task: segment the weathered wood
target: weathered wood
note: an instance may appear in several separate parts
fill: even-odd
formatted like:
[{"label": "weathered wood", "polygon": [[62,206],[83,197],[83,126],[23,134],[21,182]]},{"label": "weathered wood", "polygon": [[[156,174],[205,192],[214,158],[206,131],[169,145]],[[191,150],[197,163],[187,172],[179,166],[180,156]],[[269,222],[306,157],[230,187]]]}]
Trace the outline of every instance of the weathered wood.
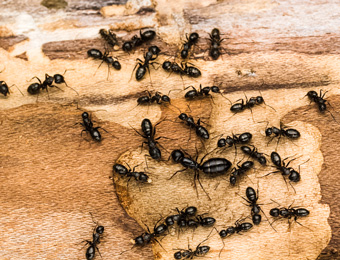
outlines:
[{"label": "weathered wood", "polygon": [[[261,197],[266,202],[273,196],[261,188],[272,181],[282,188],[274,193],[285,204],[293,200],[319,214],[310,216],[301,222],[313,231],[294,225],[291,233],[286,232],[287,225],[283,221],[277,224],[280,230],[277,235],[265,224],[259,228],[266,233],[262,239],[254,227],[249,236],[237,237],[225,243],[236,241],[250,247],[278,235],[291,235],[291,245],[277,243],[278,251],[291,248],[280,255],[285,259],[314,258],[329,239],[326,204],[330,205],[331,213],[328,221],[332,229],[332,238],[324,254],[335,258],[340,239],[338,224],[339,220],[337,162],[337,149],[339,127],[328,114],[321,117],[314,106],[308,106],[308,101],[302,97],[310,88],[331,90],[329,94],[334,114],[338,117],[339,97],[339,65],[338,22],[339,7],[329,2],[298,2],[283,1],[279,3],[263,1],[241,3],[237,2],[191,1],[157,1],[157,6],[147,6],[128,16],[100,17],[99,10],[106,2],[92,4],[76,0],[59,14],[40,6],[40,0],[27,3],[0,3],[3,15],[0,21],[5,36],[13,35],[10,42],[0,37],[0,59],[6,69],[0,75],[9,85],[15,84],[27,95],[23,98],[14,86],[8,98],[0,97],[1,146],[0,163],[2,214],[0,220],[2,227],[1,242],[4,259],[30,259],[39,257],[50,259],[84,258],[84,251],[79,244],[83,239],[90,239],[93,225],[89,212],[106,228],[103,242],[98,246],[104,259],[150,259],[152,255],[150,248],[120,253],[131,248],[130,239],[142,232],[134,220],[128,217],[119,204],[110,179],[112,166],[124,151],[137,153],[131,161],[145,161],[139,157],[141,139],[128,125],[139,129],[142,118],[147,117],[156,122],[165,116],[173,121],[179,110],[187,110],[180,91],[170,92],[174,107],[136,107],[135,99],[147,89],[160,91],[166,94],[172,89],[179,89],[192,84],[196,87],[222,83],[221,90],[233,101],[244,97],[243,90],[249,96],[257,95],[260,89],[268,104],[276,108],[277,113],[271,112],[269,108],[257,108],[253,110],[255,121],[267,120],[276,125],[280,119],[306,130],[307,139],[298,142],[298,147],[286,142],[278,149],[286,155],[301,154],[314,156],[310,144],[321,145],[314,151],[317,156],[302,168],[302,183],[296,185],[298,195],[288,194],[281,176],[270,176],[260,181]],[[141,83],[130,79],[136,58],[142,58],[143,50],[128,55],[119,51],[114,54],[121,58],[122,70],[118,72],[112,69],[110,77],[106,82],[107,70],[104,65],[97,70],[99,62],[86,58],[87,48],[104,48],[98,36],[98,29],[105,26],[115,28],[120,41],[128,39],[140,29],[155,25],[158,33],[155,43],[162,49],[161,62],[173,55],[187,32],[196,31],[206,38],[213,27],[219,27],[226,38],[222,43],[226,53],[221,59],[214,61],[207,59],[208,40],[202,38],[195,50],[195,59],[191,61],[202,70],[203,76],[197,80],[167,74],[160,69],[151,69],[152,86],[147,76]],[[195,118],[205,112],[211,130],[216,134],[236,132],[252,128],[258,139],[264,139],[260,134],[266,124],[253,125],[250,112],[230,118],[227,103],[221,96],[212,103],[192,103],[190,107]],[[65,75],[66,82],[80,93],[79,98],[71,89],[61,86],[64,92],[52,89],[49,94],[41,93],[38,99],[25,93],[33,75],[43,79],[45,73],[63,73],[65,69],[69,70]],[[73,125],[80,120],[81,111],[76,109],[75,102],[83,110],[92,110],[97,123],[119,138],[117,140],[103,132],[104,139],[101,144],[84,141],[80,136],[81,127]],[[129,193],[145,196],[144,192],[149,192],[159,200],[164,199],[157,187],[177,167],[169,163],[160,163],[160,167],[150,169],[157,178],[154,186],[138,188],[131,179]],[[201,211],[211,211],[219,224],[231,225],[239,215],[240,201],[229,203],[227,213],[223,212],[227,207],[214,211],[220,200],[208,208],[203,193],[199,189]],[[165,147],[170,150],[186,144],[190,133],[183,125],[170,122],[159,124],[157,135],[177,138],[179,133],[185,133],[180,139],[165,141]],[[134,205],[127,211],[141,224],[141,219],[151,226],[159,217],[158,213],[165,214],[173,208],[191,202],[170,197],[171,205],[162,205],[153,211],[149,219],[143,214],[154,208],[146,208],[139,212]],[[177,188],[196,202],[191,175],[185,174],[168,181],[172,189]],[[170,257],[173,247],[187,248],[188,231],[179,239],[169,236],[163,241]],[[268,252],[261,247],[251,250],[252,255],[235,254],[245,249],[232,247],[234,251],[221,254],[225,259],[234,252],[233,259],[253,257],[259,248],[264,252],[257,257],[265,259]],[[212,248],[211,256],[216,255],[222,244],[216,235],[208,241]],[[203,240],[209,232],[196,230],[191,247]],[[246,178],[239,188],[241,194],[247,185],[257,185],[255,175],[251,174],[252,183]],[[122,197],[127,180],[119,179],[116,184]],[[193,140],[187,151],[194,154],[194,144],[201,145],[191,133]],[[311,175],[313,181],[313,192],[305,186]],[[268,153],[273,146],[265,147],[256,140],[255,144]],[[203,186],[215,194],[203,175]],[[156,259],[165,254],[163,250],[155,249]],[[318,201],[318,181],[320,181],[322,200]],[[208,150],[215,146],[215,139],[205,146]],[[221,191],[226,184],[222,181],[216,191]],[[238,195],[232,193],[225,196],[230,200]],[[19,8],[23,15],[19,16],[14,11]],[[297,233],[305,244],[299,244]],[[141,204],[149,205],[150,201],[144,200]],[[242,206],[242,213],[246,214],[247,208]],[[314,238],[304,238],[307,233]],[[272,205],[264,206],[267,211]],[[296,251],[297,244],[302,250]],[[320,138],[312,139],[314,134]],[[235,72],[241,71],[242,77]]]}]

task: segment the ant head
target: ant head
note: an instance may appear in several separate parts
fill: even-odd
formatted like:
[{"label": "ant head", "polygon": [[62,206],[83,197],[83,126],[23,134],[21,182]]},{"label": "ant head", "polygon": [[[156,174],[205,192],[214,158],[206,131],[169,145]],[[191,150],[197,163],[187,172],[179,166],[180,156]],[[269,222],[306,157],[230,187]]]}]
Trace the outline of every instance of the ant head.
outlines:
[{"label": "ant head", "polygon": [[220,93],[220,91],[219,87],[215,86],[212,86],[211,89],[212,92],[215,93]]},{"label": "ant head", "polygon": [[184,213],[186,214],[184,215],[190,216],[194,216],[197,212],[197,208],[193,206],[189,206],[191,207],[186,208]]},{"label": "ant head", "polygon": [[256,97],[256,101],[259,105],[260,104],[264,103],[264,100],[262,96],[258,96]]},{"label": "ant head", "polygon": [[198,33],[194,32],[195,33],[191,33],[189,36],[189,41],[192,43],[196,43],[198,41],[199,37]]},{"label": "ant head", "polygon": [[89,118],[89,114],[87,112],[83,112],[82,114],[82,118],[85,119]]},{"label": "ant head", "polygon": [[215,28],[214,28],[211,33],[211,36],[214,38],[216,38],[220,36],[220,32],[219,29]]},{"label": "ant head", "polygon": [[270,215],[274,217],[278,217],[280,214],[280,210],[278,208],[274,208],[270,210]]},{"label": "ant head", "polygon": [[114,166],[113,164],[113,171],[114,171],[120,175],[126,175],[128,172],[127,168],[123,165],[119,164],[115,164]]},{"label": "ant head", "polygon": [[149,52],[153,53],[153,54],[158,56],[161,51],[158,46],[150,46],[148,49]]},{"label": "ant head", "polygon": [[272,128],[267,128],[265,131],[266,136],[269,136],[273,133]]},{"label": "ant head", "polygon": [[148,30],[146,31],[142,33],[141,32],[140,30],[140,34],[143,41],[147,41],[151,40],[156,36],[156,32],[151,30]]},{"label": "ant head", "polygon": [[103,234],[104,230],[104,226],[98,226],[96,229],[96,233],[101,234]]},{"label": "ant head", "polygon": [[177,259],[182,259],[182,252],[180,251],[174,253],[174,258]]},{"label": "ant head", "polygon": [[172,66],[172,63],[169,61],[164,61],[162,65],[162,68],[167,71],[170,71]]},{"label": "ant head", "polygon": [[311,99],[312,99],[318,96],[317,92],[315,91],[308,91],[307,96]]},{"label": "ant head", "polygon": [[218,147],[222,147],[226,146],[226,139],[224,138],[220,138],[218,141],[217,145]]},{"label": "ant head", "polygon": [[179,119],[183,120],[183,121],[187,120],[188,116],[186,115],[188,114],[182,113],[179,115]]},{"label": "ant head", "polygon": [[[243,163],[242,164],[242,168],[246,169],[250,169],[254,166],[254,162],[252,161],[247,161]],[[251,188],[251,189],[253,188],[249,187],[246,189],[248,190],[248,188]]]},{"label": "ant head", "polygon": [[180,150],[174,150],[173,152],[172,150],[171,156],[174,162],[178,162],[177,163],[181,161],[184,157],[184,153]]},{"label": "ant head", "polygon": [[65,83],[64,76],[60,74],[56,74],[53,76],[55,83],[59,84],[64,83]]},{"label": "ant head", "polygon": [[210,248],[209,246],[201,246],[197,248],[196,252],[197,256],[203,256],[207,254],[209,252]]},{"label": "ant head", "polygon": [[164,102],[170,103],[170,97],[166,95],[162,95],[161,100]]}]

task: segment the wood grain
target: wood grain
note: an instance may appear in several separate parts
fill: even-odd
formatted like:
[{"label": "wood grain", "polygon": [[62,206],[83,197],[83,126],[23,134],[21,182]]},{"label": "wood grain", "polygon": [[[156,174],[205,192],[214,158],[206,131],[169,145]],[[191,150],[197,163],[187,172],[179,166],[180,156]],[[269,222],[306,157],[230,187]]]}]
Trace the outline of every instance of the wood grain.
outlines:
[{"label": "wood grain", "polygon": [[[142,118],[147,117],[156,122],[164,116],[173,117],[178,111],[174,106],[164,107],[136,107],[135,99],[146,90],[158,90],[166,94],[171,89],[180,89],[191,84],[195,86],[219,84],[223,92],[233,101],[244,97],[243,90],[248,96],[256,95],[261,91],[269,105],[276,107],[279,98],[291,94],[294,101],[283,99],[289,106],[289,111],[282,109],[269,117],[274,125],[282,117],[285,123],[300,121],[315,126],[322,135],[320,148],[325,161],[318,176],[321,185],[322,203],[330,205],[331,211],[329,221],[333,233],[329,245],[321,255],[319,259],[337,259],[339,247],[339,207],[337,203],[337,147],[339,126],[327,115],[321,117],[314,107],[308,106],[308,100],[299,100],[310,88],[331,90],[329,100],[334,108],[333,113],[337,116],[339,104],[339,65],[338,22],[339,7],[330,2],[301,2],[283,1],[279,3],[266,1],[249,1],[241,3],[234,1],[178,1],[175,6],[163,1],[158,1],[156,6],[142,8],[138,13],[126,16],[100,17],[99,9],[109,2],[92,4],[87,1],[74,1],[58,14],[41,6],[39,0],[28,3],[0,3],[3,10],[0,23],[7,38],[10,31],[11,39],[0,38],[0,57],[1,63],[6,69],[0,76],[10,85],[15,84],[26,94],[27,83],[34,75],[43,78],[45,73],[62,73],[66,69],[70,70],[65,75],[68,84],[80,93],[79,97],[71,90],[62,86],[63,91],[51,90],[49,99],[45,92],[38,97],[27,95],[23,98],[14,87],[9,98],[0,97],[1,135],[0,167],[2,212],[0,220],[3,227],[0,242],[4,259],[84,259],[84,250],[79,243],[84,239],[90,239],[93,225],[89,212],[93,213],[95,220],[107,228],[100,251],[104,259],[149,259],[153,257],[150,247],[119,254],[131,248],[130,239],[143,231],[136,222],[128,216],[119,204],[110,177],[112,164],[126,151],[140,151],[141,138],[131,129],[128,123],[139,129]],[[128,54],[117,52],[123,66],[122,71],[118,72],[112,70],[110,78],[106,82],[107,70],[103,65],[94,75],[99,63],[86,58],[86,49],[94,47],[103,48],[102,41],[97,38],[99,27],[116,27],[119,40],[131,38],[141,28],[149,27],[156,23],[158,36],[154,43],[160,46],[163,52],[159,62],[169,58],[181,43],[186,32],[197,31],[205,38],[213,27],[219,27],[226,38],[223,42],[225,55],[216,62],[206,58],[208,40],[202,38],[195,50],[195,58],[192,62],[202,70],[204,76],[197,80],[176,77],[159,70],[151,70],[152,86],[147,78],[141,82],[129,81],[136,58],[142,58],[143,50]],[[104,141],[100,144],[85,141],[80,135],[81,127],[73,124],[80,121],[81,110],[76,109],[75,103],[83,110],[92,110],[97,123],[115,135],[118,140],[103,131]],[[170,128],[160,123],[159,134],[177,138],[177,133],[186,130],[181,124],[173,123]],[[170,96],[181,110],[186,109],[181,100],[183,92],[174,91]],[[180,139],[167,143],[165,147],[169,150],[187,141],[188,135],[183,135]],[[215,105],[208,108],[218,108],[228,114],[228,106],[219,106],[222,99],[218,97]],[[257,110],[253,113],[257,122],[266,114]],[[199,116],[205,111],[195,110],[192,114]],[[151,226],[157,216],[152,216],[148,221]],[[195,244],[204,234],[195,235]],[[215,119],[208,119],[214,129]],[[257,126],[255,131],[262,131],[262,126]],[[185,248],[188,244],[184,240],[181,247]],[[191,189],[188,178],[186,188]],[[236,71],[242,71],[242,76],[237,75]],[[20,8],[20,15],[14,12]],[[188,150],[194,152],[192,145]]]}]

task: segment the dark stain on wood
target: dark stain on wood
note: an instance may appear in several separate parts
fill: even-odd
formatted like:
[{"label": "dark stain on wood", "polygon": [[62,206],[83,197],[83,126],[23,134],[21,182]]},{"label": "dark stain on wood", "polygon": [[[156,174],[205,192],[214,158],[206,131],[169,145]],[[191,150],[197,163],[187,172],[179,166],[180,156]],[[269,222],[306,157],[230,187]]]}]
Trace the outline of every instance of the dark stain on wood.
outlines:
[{"label": "dark stain on wood", "polygon": [[29,38],[23,35],[17,35],[19,36],[2,37],[0,37],[0,48],[2,48],[6,50],[7,51],[9,51],[11,47],[19,43],[28,39]]}]

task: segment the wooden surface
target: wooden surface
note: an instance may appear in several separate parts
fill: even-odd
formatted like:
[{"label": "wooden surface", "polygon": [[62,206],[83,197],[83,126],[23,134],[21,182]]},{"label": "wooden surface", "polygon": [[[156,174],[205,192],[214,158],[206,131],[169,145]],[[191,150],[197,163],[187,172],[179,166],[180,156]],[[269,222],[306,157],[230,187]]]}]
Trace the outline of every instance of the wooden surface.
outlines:
[{"label": "wooden surface", "polygon": [[[25,94],[24,98],[13,86],[9,98],[0,97],[1,147],[0,153],[1,203],[1,237],[2,259],[84,259],[84,250],[80,242],[84,239],[90,239],[93,225],[90,214],[106,228],[103,242],[99,246],[103,259],[152,259],[151,247],[120,253],[132,247],[129,240],[144,231],[137,223],[145,222],[151,226],[163,214],[189,203],[197,203],[203,212],[209,212],[218,219],[218,228],[230,225],[248,209],[244,207],[239,211],[240,199],[234,192],[242,192],[249,185],[256,186],[257,176],[265,173],[261,168],[229,193],[226,181],[203,179],[203,184],[217,201],[209,205],[201,189],[198,201],[189,175],[176,176],[169,184],[169,191],[176,189],[189,198],[168,198],[171,203],[136,211],[137,207],[150,205],[156,197],[160,203],[165,199],[163,181],[178,167],[166,162],[149,169],[156,185],[141,188],[130,182],[129,194],[138,198],[128,207],[129,198],[124,199],[125,180],[118,180],[118,185],[123,189],[118,195],[127,211],[137,222],[127,215],[121,206],[110,178],[113,163],[125,152],[134,154],[133,158],[123,157],[131,163],[144,161],[140,152],[141,139],[129,126],[139,129],[142,119],[146,117],[155,122],[165,117],[174,119],[179,109],[187,112],[181,91],[172,91],[173,107],[136,107],[136,98],[147,89],[160,91],[165,94],[172,89],[180,89],[191,84],[195,86],[220,84],[224,94],[233,101],[244,97],[243,90],[249,96],[258,95],[260,89],[268,105],[275,107],[277,113],[264,106],[253,109],[253,115],[256,122],[267,120],[275,126],[280,121],[303,129],[301,139],[295,146],[288,142],[279,146],[279,152],[287,156],[296,154],[304,156],[292,165],[296,167],[306,159],[312,159],[302,167],[302,182],[296,185],[297,195],[287,190],[281,176],[269,176],[260,180],[260,192],[265,204],[271,197],[288,206],[294,198],[297,203],[311,209],[312,214],[301,222],[311,230],[294,225],[290,234],[286,222],[281,222],[276,233],[265,223],[247,235],[235,237],[222,255],[223,259],[251,259],[255,255],[262,259],[268,259],[267,254],[280,254],[275,259],[314,259],[329,242],[320,259],[337,259],[340,238],[339,234],[338,177],[337,167],[339,127],[327,113],[324,117],[303,97],[308,90],[329,90],[328,96],[333,108],[332,113],[339,118],[340,93],[338,88],[340,60],[337,56],[339,51],[338,32],[340,7],[330,2],[276,2],[262,1],[246,2],[180,1],[173,7],[163,0],[139,13],[123,16],[101,17],[99,10],[83,1],[71,1],[65,11],[48,10],[37,1],[21,6],[21,14],[16,16],[12,12],[18,8],[15,4],[2,3],[3,11],[1,19],[0,60],[5,69],[0,75],[9,85],[16,84]],[[106,81],[107,69],[103,65],[97,72],[98,62],[86,58],[85,52],[89,48],[101,46],[102,42],[96,38],[98,29],[110,26],[117,29],[118,39],[128,39],[142,27],[155,26],[159,35],[155,42],[165,54],[174,54],[182,36],[189,31],[198,31],[203,38],[214,27],[219,27],[227,39],[222,43],[227,53],[217,61],[206,60],[207,39],[200,40],[193,62],[202,70],[202,78],[194,80],[167,74],[160,69],[151,71],[153,85],[147,76],[142,82],[129,81],[136,57],[142,58],[143,52],[137,52],[127,55],[118,51],[123,69],[118,72],[112,69],[110,78]],[[254,134],[254,144],[269,154],[275,147],[275,143],[267,147],[263,133],[265,124],[253,124],[249,111],[232,117],[226,100],[219,96],[214,99],[214,104],[207,101],[190,104],[193,116],[204,116],[214,136],[223,133],[229,134],[251,129]],[[43,78],[45,73],[62,73],[66,69],[70,70],[64,75],[67,83],[79,92],[79,97],[71,89],[61,86],[64,92],[52,89],[48,95],[30,96],[25,91],[33,75]],[[103,132],[104,140],[99,144],[84,140],[80,135],[80,115],[83,110],[90,111],[97,123],[115,136]],[[169,151],[185,144],[189,137],[188,129],[177,123],[165,121],[159,125],[157,133],[175,140],[161,141]],[[155,246],[156,257],[167,259],[172,253],[172,246],[187,248],[187,237],[194,240],[189,244],[193,247],[205,238],[211,230],[196,230],[193,239],[191,232],[187,232],[179,239],[175,236],[167,236],[162,243],[170,250],[166,253]],[[207,241],[212,247],[211,256],[217,256],[222,244],[216,235]],[[264,250],[264,243],[281,235],[286,243],[274,242],[278,249]],[[222,207],[220,195],[225,193],[228,204]],[[208,150],[216,145],[215,139],[205,145]],[[187,151],[194,153],[194,138]],[[274,192],[270,187],[270,183],[280,185]],[[170,57],[162,54],[159,63]],[[225,153],[229,159],[233,160],[232,153]],[[163,151],[166,160],[169,155]],[[239,69],[243,76],[236,74]],[[267,212],[272,206],[266,205]],[[200,142],[195,142],[200,150]]]}]

